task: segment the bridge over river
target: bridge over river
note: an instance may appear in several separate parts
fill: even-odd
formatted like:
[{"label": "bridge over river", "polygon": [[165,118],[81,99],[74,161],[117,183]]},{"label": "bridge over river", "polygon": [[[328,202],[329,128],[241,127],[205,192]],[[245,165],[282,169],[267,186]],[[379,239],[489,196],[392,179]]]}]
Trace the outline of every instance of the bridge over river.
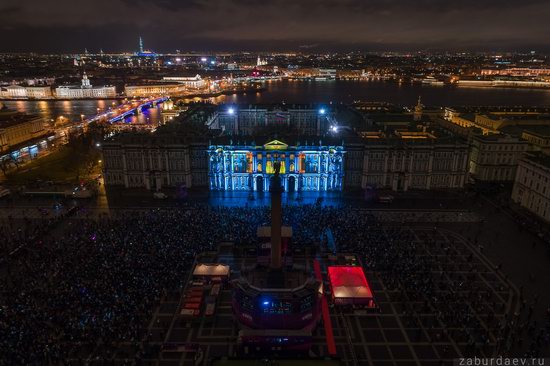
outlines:
[{"label": "bridge over river", "polygon": [[156,106],[156,105],[165,101],[169,99],[168,95],[163,97],[154,97],[148,98],[132,101],[127,102],[107,111],[98,114],[90,118],[85,119],[83,122],[91,123],[97,121],[105,121],[112,123],[122,121],[128,116],[139,114],[143,109]]}]

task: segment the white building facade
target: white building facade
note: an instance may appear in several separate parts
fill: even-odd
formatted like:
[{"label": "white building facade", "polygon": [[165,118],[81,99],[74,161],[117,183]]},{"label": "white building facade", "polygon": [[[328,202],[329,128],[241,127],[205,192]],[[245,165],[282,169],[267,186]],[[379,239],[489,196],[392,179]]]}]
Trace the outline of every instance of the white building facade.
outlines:
[{"label": "white building facade", "polygon": [[47,134],[48,132],[44,126],[44,120],[40,116],[26,115],[19,113],[9,111],[11,112],[0,112],[0,152],[8,151],[13,147],[24,142]]},{"label": "white building facade", "polygon": [[452,189],[463,188],[467,180],[468,154],[468,146],[462,143],[450,144],[445,143],[404,145],[384,144],[377,143],[366,145],[363,156],[361,187],[364,189],[368,187],[388,189],[395,191],[407,191],[413,189],[425,190],[436,189]]},{"label": "white building facade", "polygon": [[91,85],[90,81],[84,72],[80,86],[60,86],[55,89],[56,97],[60,99],[87,99],[116,98],[116,88],[113,86],[107,86],[95,87]]},{"label": "white building facade", "polygon": [[179,83],[172,84],[164,83],[158,84],[134,85],[125,86],[125,95],[128,97],[140,97],[163,96],[167,96],[176,94],[181,93],[186,91],[186,87]]},{"label": "white building facade", "polygon": [[516,176],[512,192],[512,200],[545,221],[550,223],[550,157],[542,154],[529,153],[519,162]]},{"label": "white building facade", "polygon": [[471,143],[471,149],[469,165],[469,171],[473,178],[480,181],[491,181],[495,182],[502,181],[512,181],[515,179],[518,162],[528,149],[529,145],[527,141],[521,139],[503,135],[496,135],[473,136]]},{"label": "white building facade", "polygon": [[201,89],[206,88],[207,84],[205,80],[201,78],[201,76],[197,74],[193,77],[163,77],[163,81],[172,82],[176,82],[183,85],[187,88],[192,89]]},{"label": "white building facade", "polygon": [[[105,181],[107,185],[130,187],[140,187],[152,190],[167,187],[176,187],[184,183],[186,187],[208,187],[215,189],[240,186],[245,190],[258,190],[257,176],[270,173],[268,161],[269,155],[277,154],[277,158],[289,160],[285,166],[291,172],[297,172],[294,178],[294,190],[320,190],[311,187],[322,187],[315,181],[321,172],[313,171],[309,172],[307,166],[307,155],[285,151],[262,152],[253,154],[248,151],[242,154],[246,162],[249,156],[250,166],[245,166],[243,171],[227,168],[231,172],[230,183],[226,180],[212,188],[212,173],[218,173],[219,168],[212,169],[212,147],[205,142],[190,144],[173,142],[164,144],[152,143],[142,140],[129,143],[115,141],[103,143]],[[397,191],[463,188],[467,181],[468,167],[468,144],[419,144],[407,147],[382,142],[378,144],[343,144],[346,154],[339,154],[338,186],[323,185],[324,189],[356,189],[377,188]],[[244,147],[234,144],[231,149],[242,153]],[[263,190],[267,190],[268,179],[262,175]],[[303,155],[305,160],[303,171],[297,162]],[[232,181],[238,174],[240,181]],[[300,174],[312,181],[301,179]],[[311,152],[310,156],[317,156],[315,152]],[[253,158],[263,159],[261,163]],[[314,163],[311,169],[315,169]]]},{"label": "white building facade", "polygon": [[4,98],[23,99],[48,99],[53,98],[52,90],[50,86],[29,86],[9,85],[11,86],[0,87],[0,97]]},{"label": "white building facade", "polygon": [[154,146],[149,144],[136,141],[128,143],[108,142],[103,143],[104,176],[106,185],[112,186],[139,187],[151,190],[159,190],[165,187],[176,187],[180,186],[191,187],[206,187],[208,183],[208,157],[206,144],[181,144],[173,142],[160,146]]}]

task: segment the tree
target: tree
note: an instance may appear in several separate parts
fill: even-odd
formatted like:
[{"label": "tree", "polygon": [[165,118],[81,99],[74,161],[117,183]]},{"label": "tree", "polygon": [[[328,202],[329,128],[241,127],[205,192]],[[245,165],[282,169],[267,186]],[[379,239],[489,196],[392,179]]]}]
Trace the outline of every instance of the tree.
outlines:
[{"label": "tree", "polygon": [[9,169],[9,164],[8,159],[3,159],[1,160],[0,161],[0,171],[1,169],[5,177],[6,175],[7,177],[7,172]]}]

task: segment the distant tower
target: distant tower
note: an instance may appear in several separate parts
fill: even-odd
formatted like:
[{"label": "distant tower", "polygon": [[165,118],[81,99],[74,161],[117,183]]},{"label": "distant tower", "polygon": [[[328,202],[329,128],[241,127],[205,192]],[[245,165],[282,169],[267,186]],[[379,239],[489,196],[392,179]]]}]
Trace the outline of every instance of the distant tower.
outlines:
[{"label": "distant tower", "polygon": [[414,112],[414,121],[421,121],[422,119],[423,110],[423,106],[421,102],[421,97],[419,96],[417,104],[415,107]]},{"label": "distant tower", "polygon": [[92,86],[89,79],[88,78],[86,72],[84,71],[81,83],[82,88],[91,88]]},{"label": "distant tower", "polygon": [[103,56],[104,54],[104,53],[103,49],[100,49],[100,55]]},{"label": "distant tower", "polygon": [[262,61],[259,55],[258,54],[257,61],[257,66],[261,66],[262,65]]},{"label": "distant tower", "polygon": [[88,55],[89,53],[86,47],[84,51],[85,55]]},{"label": "distant tower", "polygon": [[144,51],[142,38],[140,35],[139,40],[139,53],[143,53]]}]

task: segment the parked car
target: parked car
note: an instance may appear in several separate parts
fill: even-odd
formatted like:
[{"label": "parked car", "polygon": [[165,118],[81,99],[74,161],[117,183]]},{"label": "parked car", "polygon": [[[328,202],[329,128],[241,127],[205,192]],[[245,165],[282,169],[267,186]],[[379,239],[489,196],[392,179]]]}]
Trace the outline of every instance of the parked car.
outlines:
[{"label": "parked car", "polygon": [[157,199],[165,199],[169,197],[165,194],[166,193],[161,192],[154,192],[153,195],[154,198]]},{"label": "parked car", "polygon": [[93,196],[94,195],[94,191],[79,186],[80,187],[76,187],[72,190],[68,190],[64,192],[65,197],[72,198],[89,198]]},{"label": "parked car", "polygon": [[378,197],[378,201],[381,203],[392,203],[394,199],[395,198],[391,195],[382,195]]},{"label": "parked car", "polygon": [[0,198],[2,197],[9,196],[11,193],[12,192],[8,189],[0,186]]}]

